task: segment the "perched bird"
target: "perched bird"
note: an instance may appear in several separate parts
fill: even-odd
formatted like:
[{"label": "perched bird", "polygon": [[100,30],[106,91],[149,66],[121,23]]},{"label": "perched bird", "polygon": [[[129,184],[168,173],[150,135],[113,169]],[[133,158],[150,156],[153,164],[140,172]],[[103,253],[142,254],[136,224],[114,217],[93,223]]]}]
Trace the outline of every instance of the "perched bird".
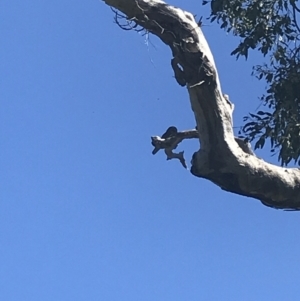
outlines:
[{"label": "perched bird", "polygon": [[161,137],[161,138],[166,139],[176,135],[178,132],[177,128],[174,126],[170,126],[166,131]]},{"label": "perched bird", "polygon": [[[176,135],[178,132],[177,128],[174,126],[170,126],[166,131],[161,137],[161,138],[166,139]],[[154,150],[152,152],[153,155],[157,153],[160,149],[161,148],[157,147],[152,141],[153,146],[155,146]]]}]

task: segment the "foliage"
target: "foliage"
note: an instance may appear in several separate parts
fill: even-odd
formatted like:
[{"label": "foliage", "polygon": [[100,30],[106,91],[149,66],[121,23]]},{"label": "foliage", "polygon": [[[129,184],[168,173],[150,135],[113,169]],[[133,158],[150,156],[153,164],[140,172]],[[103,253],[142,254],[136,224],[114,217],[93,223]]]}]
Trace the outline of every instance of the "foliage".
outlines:
[{"label": "foliage", "polygon": [[300,10],[297,5],[298,0],[212,0],[203,2],[203,4],[211,4],[211,13],[210,18],[211,22],[215,21],[228,32],[232,32],[235,36],[239,36],[241,40],[237,48],[233,50],[231,54],[237,57],[243,56],[247,59],[249,50],[255,49],[265,56],[267,61],[264,65],[254,66],[253,73],[259,80],[265,80],[267,85],[266,93],[260,97],[265,109],[249,115],[244,118],[245,124],[240,131],[244,137],[251,141],[256,140],[255,148],[263,148],[266,140],[270,140],[272,152],[278,151],[278,160],[285,166],[293,160],[300,165],[300,47],[300,29],[297,22]]}]

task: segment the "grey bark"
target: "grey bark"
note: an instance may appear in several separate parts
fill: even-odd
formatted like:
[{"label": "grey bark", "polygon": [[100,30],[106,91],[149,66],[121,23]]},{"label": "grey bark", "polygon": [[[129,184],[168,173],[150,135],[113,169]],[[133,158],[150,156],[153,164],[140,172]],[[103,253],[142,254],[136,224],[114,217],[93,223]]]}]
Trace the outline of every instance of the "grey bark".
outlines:
[{"label": "grey bark", "polygon": [[[189,96],[192,109],[194,113],[198,131],[196,136],[200,141],[201,148],[193,154],[191,172],[194,176],[210,180],[224,190],[241,195],[258,199],[265,205],[277,209],[300,210],[300,171],[296,168],[284,168],[270,164],[255,156],[250,147],[234,137],[232,126],[232,113],[233,107],[229,100],[227,95],[223,95],[213,56],[201,29],[195,20],[192,14],[158,0],[102,0],[108,5],[122,12],[130,20],[141,26],[146,30],[160,38],[162,42],[169,46],[172,52],[171,64],[177,81],[181,86],[186,86]],[[164,148],[170,160],[170,142],[167,138],[165,148],[164,141],[160,140],[159,148]],[[184,139],[183,134],[180,141]],[[195,135],[194,131],[191,136]]]}]

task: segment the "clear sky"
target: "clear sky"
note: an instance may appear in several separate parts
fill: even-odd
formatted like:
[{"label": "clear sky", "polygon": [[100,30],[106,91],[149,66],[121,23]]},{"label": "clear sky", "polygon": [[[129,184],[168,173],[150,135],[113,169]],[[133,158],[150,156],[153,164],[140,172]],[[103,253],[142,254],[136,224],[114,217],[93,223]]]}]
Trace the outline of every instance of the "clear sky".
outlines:
[{"label": "clear sky", "polygon": [[[114,24],[112,11],[101,0],[73,1],[1,0],[0,5],[0,95],[1,99],[0,114],[0,300],[11,301],[183,301],[217,301],[298,300],[300,293],[300,213],[278,211],[265,207],[258,201],[225,192],[208,181],[194,177],[175,160],[167,162],[162,151],[153,157],[150,136],[162,134],[168,126],[175,125],[181,130],[193,128],[195,124],[186,89],[177,85],[170,65],[171,51],[155,37],[150,36],[150,41],[140,34],[121,30]],[[229,55],[237,41],[204,19],[204,30],[216,60],[224,93],[228,94],[235,104],[234,123],[241,126],[243,116],[258,106],[258,97],[265,86],[250,75],[251,64],[261,62],[261,58],[252,52],[249,62],[235,60]],[[175,0],[171,3],[197,14],[207,16],[209,12],[201,6],[201,0]],[[186,141],[178,149],[185,150],[187,162],[199,146],[197,141]],[[258,154],[270,162],[276,162],[266,150]]]}]

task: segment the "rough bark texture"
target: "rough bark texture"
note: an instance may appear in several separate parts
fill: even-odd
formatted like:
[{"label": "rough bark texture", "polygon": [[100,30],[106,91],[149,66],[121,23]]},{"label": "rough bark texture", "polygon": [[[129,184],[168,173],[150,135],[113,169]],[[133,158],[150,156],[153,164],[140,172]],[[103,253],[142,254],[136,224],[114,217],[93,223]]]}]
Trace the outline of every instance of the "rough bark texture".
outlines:
[{"label": "rough bark texture", "polygon": [[[227,96],[222,93],[217,71],[211,51],[202,32],[192,14],[158,0],[103,0],[106,4],[115,8],[125,14],[128,18],[158,37],[171,48],[173,57],[171,63],[177,82],[182,86],[187,86],[192,109],[195,116],[201,148],[193,155],[191,173],[195,176],[208,179],[224,190],[234,193],[258,199],[265,205],[273,208],[282,209],[300,210],[300,170],[296,168],[283,168],[267,163],[254,155],[244,147],[240,141],[234,137],[232,126],[232,112],[233,108]],[[168,148],[163,146],[164,141],[160,141],[160,147],[165,148],[167,154]]]}]

